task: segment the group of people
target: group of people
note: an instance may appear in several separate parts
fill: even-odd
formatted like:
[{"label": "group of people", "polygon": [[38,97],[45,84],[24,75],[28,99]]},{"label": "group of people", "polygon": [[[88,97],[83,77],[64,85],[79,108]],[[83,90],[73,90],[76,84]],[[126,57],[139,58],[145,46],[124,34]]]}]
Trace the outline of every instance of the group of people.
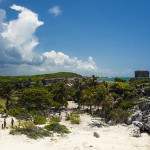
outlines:
[{"label": "group of people", "polygon": [[[6,122],[6,118],[5,117],[2,125],[2,129],[5,129],[7,124]],[[14,120],[15,119],[11,118],[11,127],[15,126],[14,125]]]},{"label": "group of people", "polygon": [[[47,112],[49,113],[41,113],[41,116],[45,117],[44,116],[47,118],[50,118],[51,114],[52,116],[58,114],[60,118],[61,116],[61,111],[60,109],[57,113],[53,112],[54,113]],[[65,113],[67,117],[68,114],[68,110],[66,108]]]}]

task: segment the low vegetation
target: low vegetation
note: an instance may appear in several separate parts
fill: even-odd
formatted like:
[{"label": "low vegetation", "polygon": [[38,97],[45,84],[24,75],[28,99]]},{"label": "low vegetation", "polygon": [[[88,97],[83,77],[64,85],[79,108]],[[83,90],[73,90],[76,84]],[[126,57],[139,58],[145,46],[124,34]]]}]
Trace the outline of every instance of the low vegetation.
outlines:
[{"label": "low vegetation", "polygon": [[34,116],[34,118],[33,119],[35,124],[45,124],[47,120],[46,121],[46,117],[42,116]]},{"label": "low vegetation", "polygon": [[[121,122],[125,122],[127,118],[132,113],[132,108],[137,105],[141,108],[141,103],[138,103],[139,99],[148,95],[142,91],[142,87],[144,87],[147,94],[150,90],[150,80],[148,79],[137,80],[131,79],[128,83],[124,80],[117,78],[112,83],[103,81],[104,82],[99,82],[97,77],[93,75],[90,77],[83,77],[77,74],[71,73],[67,73],[63,73],[51,74],[28,76],[8,77],[0,77],[0,103],[1,101],[0,110],[1,113],[7,113],[10,115],[15,117],[20,120],[31,120],[32,116],[35,124],[46,124],[46,114],[55,112],[59,112],[67,108],[69,99],[78,104],[78,110],[73,110],[68,116],[67,114],[66,120],[70,120],[71,124],[80,124],[81,121],[80,116],[85,110],[81,111],[80,108],[86,107],[86,113],[87,112],[92,115],[101,117],[108,121],[111,120],[117,123]],[[62,127],[58,122],[60,122],[62,117],[54,116],[50,118],[50,124],[46,128],[50,130],[54,129],[55,131],[54,125],[57,125],[56,131]],[[63,78],[61,82],[51,83],[49,85],[45,85],[44,82],[45,79],[49,79],[52,78]],[[19,130],[27,131],[23,126]],[[67,78],[75,78],[72,80],[67,80]],[[45,118],[41,116],[42,113],[45,114]],[[45,130],[42,131],[45,132]]]},{"label": "low vegetation", "polygon": [[21,127],[18,126],[14,127],[15,128],[11,130],[10,133],[10,134],[14,135],[23,134],[32,139],[36,139],[50,136],[52,134],[48,131],[43,129],[44,128],[36,127],[33,122],[29,121],[27,122],[23,122],[21,123]]},{"label": "low vegetation", "polygon": [[79,115],[75,113],[72,112],[66,116],[66,120],[68,120],[72,123],[70,124],[80,124],[81,120]]},{"label": "low vegetation", "polygon": [[59,134],[63,133],[67,133],[66,134],[70,133],[69,129],[64,125],[62,125],[57,122],[54,122],[50,123],[50,124],[45,126],[44,128],[48,130],[48,131],[52,131],[56,133],[61,133]]},{"label": "low vegetation", "polygon": [[62,118],[60,116],[54,115],[50,117],[50,122],[49,120],[50,123],[55,122],[60,122]]}]

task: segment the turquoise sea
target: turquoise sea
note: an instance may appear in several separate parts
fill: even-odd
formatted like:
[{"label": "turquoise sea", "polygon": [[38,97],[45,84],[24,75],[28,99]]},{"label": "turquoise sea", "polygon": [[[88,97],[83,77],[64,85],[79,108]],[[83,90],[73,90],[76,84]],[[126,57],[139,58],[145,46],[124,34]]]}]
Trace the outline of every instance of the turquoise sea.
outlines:
[{"label": "turquoise sea", "polygon": [[[110,82],[114,82],[115,77],[109,77],[107,78],[99,78],[99,81],[105,81]],[[117,78],[125,79],[127,82],[130,78],[134,78],[132,77],[119,77]]]}]

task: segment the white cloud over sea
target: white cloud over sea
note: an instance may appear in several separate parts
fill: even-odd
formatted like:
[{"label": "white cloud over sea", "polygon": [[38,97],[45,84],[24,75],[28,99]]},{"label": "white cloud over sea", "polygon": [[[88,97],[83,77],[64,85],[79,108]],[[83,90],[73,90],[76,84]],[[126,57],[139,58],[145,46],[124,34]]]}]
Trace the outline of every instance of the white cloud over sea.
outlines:
[{"label": "white cloud over sea", "polygon": [[[8,23],[6,20],[6,14],[5,10],[0,9],[0,69],[1,73],[4,72],[0,75],[12,75],[31,74],[48,73],[52,72],[65,71],[71,71],[79,73],[90,73],[97,72],[98,68],[93,60],[94,59],[90,56],[87,61],[82,61],[75,57],[72,58],[62,52],[57,52],[53,50],[39,54],[36,53],[35,48],[39,43],[38,41],[38,37],[35,36],[35,33],[38,27],[43,26],[45,22],[39,21],[38,16],[39,15],[26,8],[21,6],[18,6],[14,4],[10,8],[19,12],[18,17],[18,18],[14,20],[10,20]],[[54,15],[56,16],[60,14],[61,12],[54,11]]]}]

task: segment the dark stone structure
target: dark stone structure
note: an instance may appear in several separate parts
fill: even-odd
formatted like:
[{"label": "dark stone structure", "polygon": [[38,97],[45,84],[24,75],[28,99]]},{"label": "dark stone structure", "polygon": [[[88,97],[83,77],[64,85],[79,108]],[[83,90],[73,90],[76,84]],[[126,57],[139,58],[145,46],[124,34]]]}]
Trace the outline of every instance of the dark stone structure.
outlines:
[{"label": "dark stone structure", "polygon": [[149,78],[149,71],[140,70],[136,70],[138,71],[135,71],[135,78]]},{"label": "dark stone structure", "polygon": [[64,79],[61,78],[56,78],[52,79],[45,79],[45,85],[47,85],[51,83],[58,83]]}]

